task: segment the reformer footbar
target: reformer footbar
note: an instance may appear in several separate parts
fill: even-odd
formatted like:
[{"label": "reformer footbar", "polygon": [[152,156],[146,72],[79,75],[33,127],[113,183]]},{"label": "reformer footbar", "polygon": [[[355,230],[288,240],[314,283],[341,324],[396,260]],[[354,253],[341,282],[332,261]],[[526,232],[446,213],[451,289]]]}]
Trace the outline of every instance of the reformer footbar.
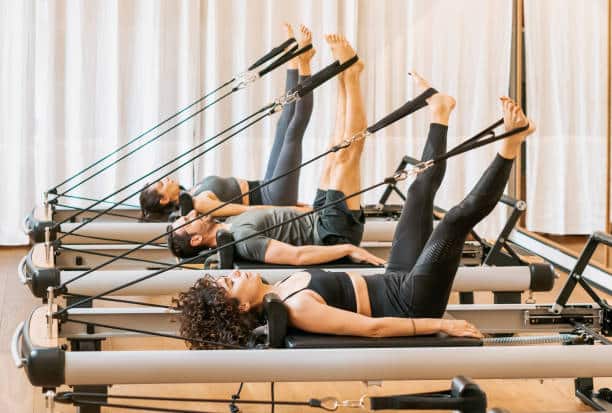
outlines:
[{"label": "reformer footbar", "polygon": [[[210,92],[201,97],[155,125],[118,148],[51,188],[45,193],[59,196],[63,196],[77,187],[81,185],[83,181],[58,194],[58,188],[64,185],[98,165],[144,137],[156,129],[165,124],[224,88],[236,82],[236,84],[229,93],[216,100],[201,110],[204,110],[233,93],[239,90],[288,61],[310,49],[313,45],[309,45],[296,52],[298,46],[295,38],[290,38],[264,55],[249,67],[247,71],[240,74],[225,82]],[[289,47],[291,48],[276,61],[257,73],[253,70],[272,59]],[[112,162],[109,166],[116,164],[124,158],[120,158]],[[157,139],[169,131],[169,129],[153,139]],[[140,146],[137,150],[141,149],[144,146]]]},{"label": "reformer footbar", "polygon": [[[336,61],[310,77],[290,91],[279,98],[275,101],[265,106],[226,129],[196,146],[128,184],[108,195],[99,202],[105,201],[137,183],[149,177],[155,173],[201,147],[207,143],[219,137],[234,128],[248,121],[248,123],[201,152],[193,156],[159,177],[158,179],[165,177],[197,159],[218,146],[230,139],[234,136],[267,117],[275,113],[285,105],[295,101],[313,90],[333,77],[337,74],[345,70],[359,59],[355,56],[342,64]],[[112,206],[96,214],[86,222],[81,223],[74,228],[63,234],[56,240],[59,241],[66,236],[72,234],[80,228],[92,222],[115,207]],[[94,203],[73,216],[77,216],[82,212],[89,211],[99,203]],[[63,223],[68,221],[73,218],[70,217],[54,225],[54,232]],[[124,198],[119,203],[126,201],[139,192],[139,190]],[[144,190],[155,183],[154,182],[145,186]]]}]

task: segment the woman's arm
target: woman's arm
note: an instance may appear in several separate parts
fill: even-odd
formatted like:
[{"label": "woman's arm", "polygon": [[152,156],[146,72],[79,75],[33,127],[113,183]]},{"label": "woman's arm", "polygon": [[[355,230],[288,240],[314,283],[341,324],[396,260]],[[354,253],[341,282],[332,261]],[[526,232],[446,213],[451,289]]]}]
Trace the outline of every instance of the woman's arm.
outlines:
[{"label": "woman's arm", "polygon": [[205,191],[193,198],[195,211],[204,214],[208,214],[210,210],[217,209],[213,212],[209,214],[214,217],[220,217],[235,216],[247,211],[250,207],[245,205],[232,203],[228,204],[221,208],[215,209],[226,203],[221,201],[209,191]]},{"label": "woman's arm", "polygon": [[296,327],[305,331],[323,334],[346,335],[369,337],[391,337],[435,334],[441,332],[454,336],[476,337],[481,338],[482,334],[472,325],[463,320],[456,320],[421,318],[408,318],[388,317],[374,318],[329,306],[320,302],[308,295],[304,294],[291,298],[288,303],[290,322]]},{"label": "woman's arm", "polygon": [[[213,212],[209,214],[214,217],[226,217],[239,215],[249,210],[256,209],[276,208],[276,206],[268,205],[246,205],[235,203],[231,203],[220,208],[218,208],[226,202],[220,201],[211,191],[206,191],[201,193],[193,198],[194,203],[194,207],[198,213],[208,214],[210,210],[217,209]],[[310,211],[311,207],[294,207],[303,213]]]}]

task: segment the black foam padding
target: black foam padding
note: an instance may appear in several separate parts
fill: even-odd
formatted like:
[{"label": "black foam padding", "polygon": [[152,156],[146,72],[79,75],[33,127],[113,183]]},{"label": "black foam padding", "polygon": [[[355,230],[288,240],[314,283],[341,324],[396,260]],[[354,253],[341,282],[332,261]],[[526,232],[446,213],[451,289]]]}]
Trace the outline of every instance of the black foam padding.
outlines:
[{"label": "black foam padding", "polygon": [[483,346],[482,340],[474,338],[450,337],[445,335],[423,336],[399,337],[375,338],[347,336],[325,335],[308,333],[293,329],[288,331],[285,340],[285,347],[293,349],[330,348],[378,348],[401,347],[466,347]]},{"label": "black foam padding", "polygon": [[552,265],[547,263],[548,264],[529,264],[530,274],[531,272],[531,278],[530,285],[529,289],[533,291],[549,291],[553,288],[555,280],[555,274],[554,269]]},{"label": "black foam padding", "polygon": [[234,241],[232,233],[226,230],[219,230],[216,235],[217,248],[219,248],[218,254],[219,258],[219,269],[229,269],[234,268],[234,258],[235,246],[233,245],[224,248],[224,246]]},{"label": "black foam padding", "polygon": [[289,51],[273,62],[268,66],[259,72],[259,76],[262,77],[273,70],[277,68],[285,63],[306,52],[312,48],[312,44],[310,44],[298,49],[298,45],[296,45],[289,50]]},{"label": "black foam padding", "polygon": [[284,51],[288,47],[292,44],[297,42],[295,38],[289,38],[284,42],[280,45],[274,48],[266,54],[260,58],[249,67],[248,70],[252,70],[256,68]]},{"label": "black foam padding", "polygon": [[377,131],[422,108],[427,106],[426,99],[437,93],[437,89],[429,88],[414,99],[406,103],[374,124],[368,127],[367,132],[374,133]]},{"label": "black foam padding", "polygon": [[[341,259],[326,263],[303,266],[293,266],[285,264],[273,264],[237,259],[234,260],[234,268],[243,269],[285,269],[294,270],[312,268],[319,268],[323,267],[328,268],[353,268],[357,269],[370,268],[376,268],[375,266],[365,263],[356,263],[345,257]],[[384,272],[384,268],[380,267],[382,272]]]},{"label": "black foam padding", "polygon": [[301,98],[319,86],[351,66],[359,60],[358,56],[356,55],[352,57],[352,58],[341,64],[337,60],[320,71],[308,78],[289,93],[295,92],[296,90]]},{"label": "black foam padding", "polygon": [[288,311],[282,300],[276,294],[266,294],[264,297],[263,307],[265,316],[267,321],[267,344],[273,348],[282,348],[284,345],[287,329],[288,321]]},{"label": "black foam padding", "polygon": [[186,191],[181,191],[179,195],[179,205],[180,215],[182,216],[186,216],[190,211],[194,209],[194,204],[193,197]]}]

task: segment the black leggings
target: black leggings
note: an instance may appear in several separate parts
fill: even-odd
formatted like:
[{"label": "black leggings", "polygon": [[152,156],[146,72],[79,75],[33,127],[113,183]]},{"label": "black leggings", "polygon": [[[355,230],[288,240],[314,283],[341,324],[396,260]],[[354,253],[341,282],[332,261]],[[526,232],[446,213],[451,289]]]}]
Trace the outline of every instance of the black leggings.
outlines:
[{"label": "black leggings", "polygon": [[[387,270],[384,276],[398,281],[390,284],[397,286],[397,302],[405,316],[438,318],[442,316],[446,308],[451,289],[460,261],[465,240],[471,229],[492,211],[502,195],[508,180],[513,162],[497,155],[470,193],[457,205],[450,210],[433,230],[433,204],[435,195],[442,181],[446,167],[445,162],[441,162],[418,176],[409,187],[407,197],[395,234]],[[432,123],[421,160],[428,160],[446,151],[446,138],[447,126]]]},{"label": "black leggings", "polygon": [[[309,93],[296,102],[290,103],[284,106],[278,122],[275,137],[264,178],[264,182],[283,174],[300,165],[302,161],[302,140],[311,116],[313,105],[313,94]],[[261,188],[261,197],[263,205],[292,206],[297,204],[300,170]],[[309,76],[298,76],[298,70],[290,68],[287,72],[285,91],[293,89],[299,83],[303,82]]]}]

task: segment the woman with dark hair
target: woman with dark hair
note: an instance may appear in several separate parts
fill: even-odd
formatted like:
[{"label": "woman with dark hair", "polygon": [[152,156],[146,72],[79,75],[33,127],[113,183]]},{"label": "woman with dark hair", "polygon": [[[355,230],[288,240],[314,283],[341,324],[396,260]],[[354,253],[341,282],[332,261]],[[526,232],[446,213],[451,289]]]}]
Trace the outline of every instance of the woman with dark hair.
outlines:
[{"label": "woman with dark hair", "polygon": [[[277,124],[276,134],[267,165],[264,181],[267,181],[296,167],[302,162],[302,140],[312,112],[313,98],[312,94],[308,94],[296,102],[289,103],[284,106]],[[299,170],[283,178],[221,208],[212,213],[213,216],[234,216],[253,208],[260,208],[270,206],[296,206],[298,195]],[[251,181],[234,177],[207,176],[189,191],[193,199],[195,211],[205,213],[220,206],[224,202],[234,199],[260,185],[262,181]],[[177,181],[166,177],[144,188],[140,194],[140,204],[144,219],[167,219],[170,214],[178,209],[179,196],[182,189]],[[289,91],[310,76],[310,62],[316,51],[312,49],[289,61],[287,70],[285,91]],[[299,43],[300,48],[312,43],[312,34],[308,28],[300,25],[301,39]],[[293,30],[289,24],[284,24],[288,37],[293,37]]]},{"label": "woman with dark hair", "polygon": [[[237,272],[216,280],[206,276],[188,291],[180,294],[176,303],[181,312],[181,334],[187,338],[245,345],[265,295],[271,293],[278,295],[287,305],[290,325],[312,333],[376,337],[424,335],[441,332],[453,336],[482,337],[481,333],[471,324],[462,320],[442,319],[460,260],[463,244],[471,228],[491,212],[503,193],[515,158],[524,139],[535,130],[532,122],[528,130],[503,140],[498,154],[467,197],[448,212],[440,223],[433,229],[432,217],[434,196],[442,181],[445,171],[445,162],[439,162],[416,177],[410,187],[396,231],[386,273],[364,277],[357,273],[326,272],[318,269],[311,269],[295,273],[275,285],[264,284],[257,273]],[[432,121],[422,160],[428,160],[445,153],[447,125],[454,101],[451,97],[437,93],[428,100]],[[517,104],[507,97],[501,97],[506,131],[526,126],[530,122]],[[206,348],[196,342],[190,342],[191,348]]]}]

